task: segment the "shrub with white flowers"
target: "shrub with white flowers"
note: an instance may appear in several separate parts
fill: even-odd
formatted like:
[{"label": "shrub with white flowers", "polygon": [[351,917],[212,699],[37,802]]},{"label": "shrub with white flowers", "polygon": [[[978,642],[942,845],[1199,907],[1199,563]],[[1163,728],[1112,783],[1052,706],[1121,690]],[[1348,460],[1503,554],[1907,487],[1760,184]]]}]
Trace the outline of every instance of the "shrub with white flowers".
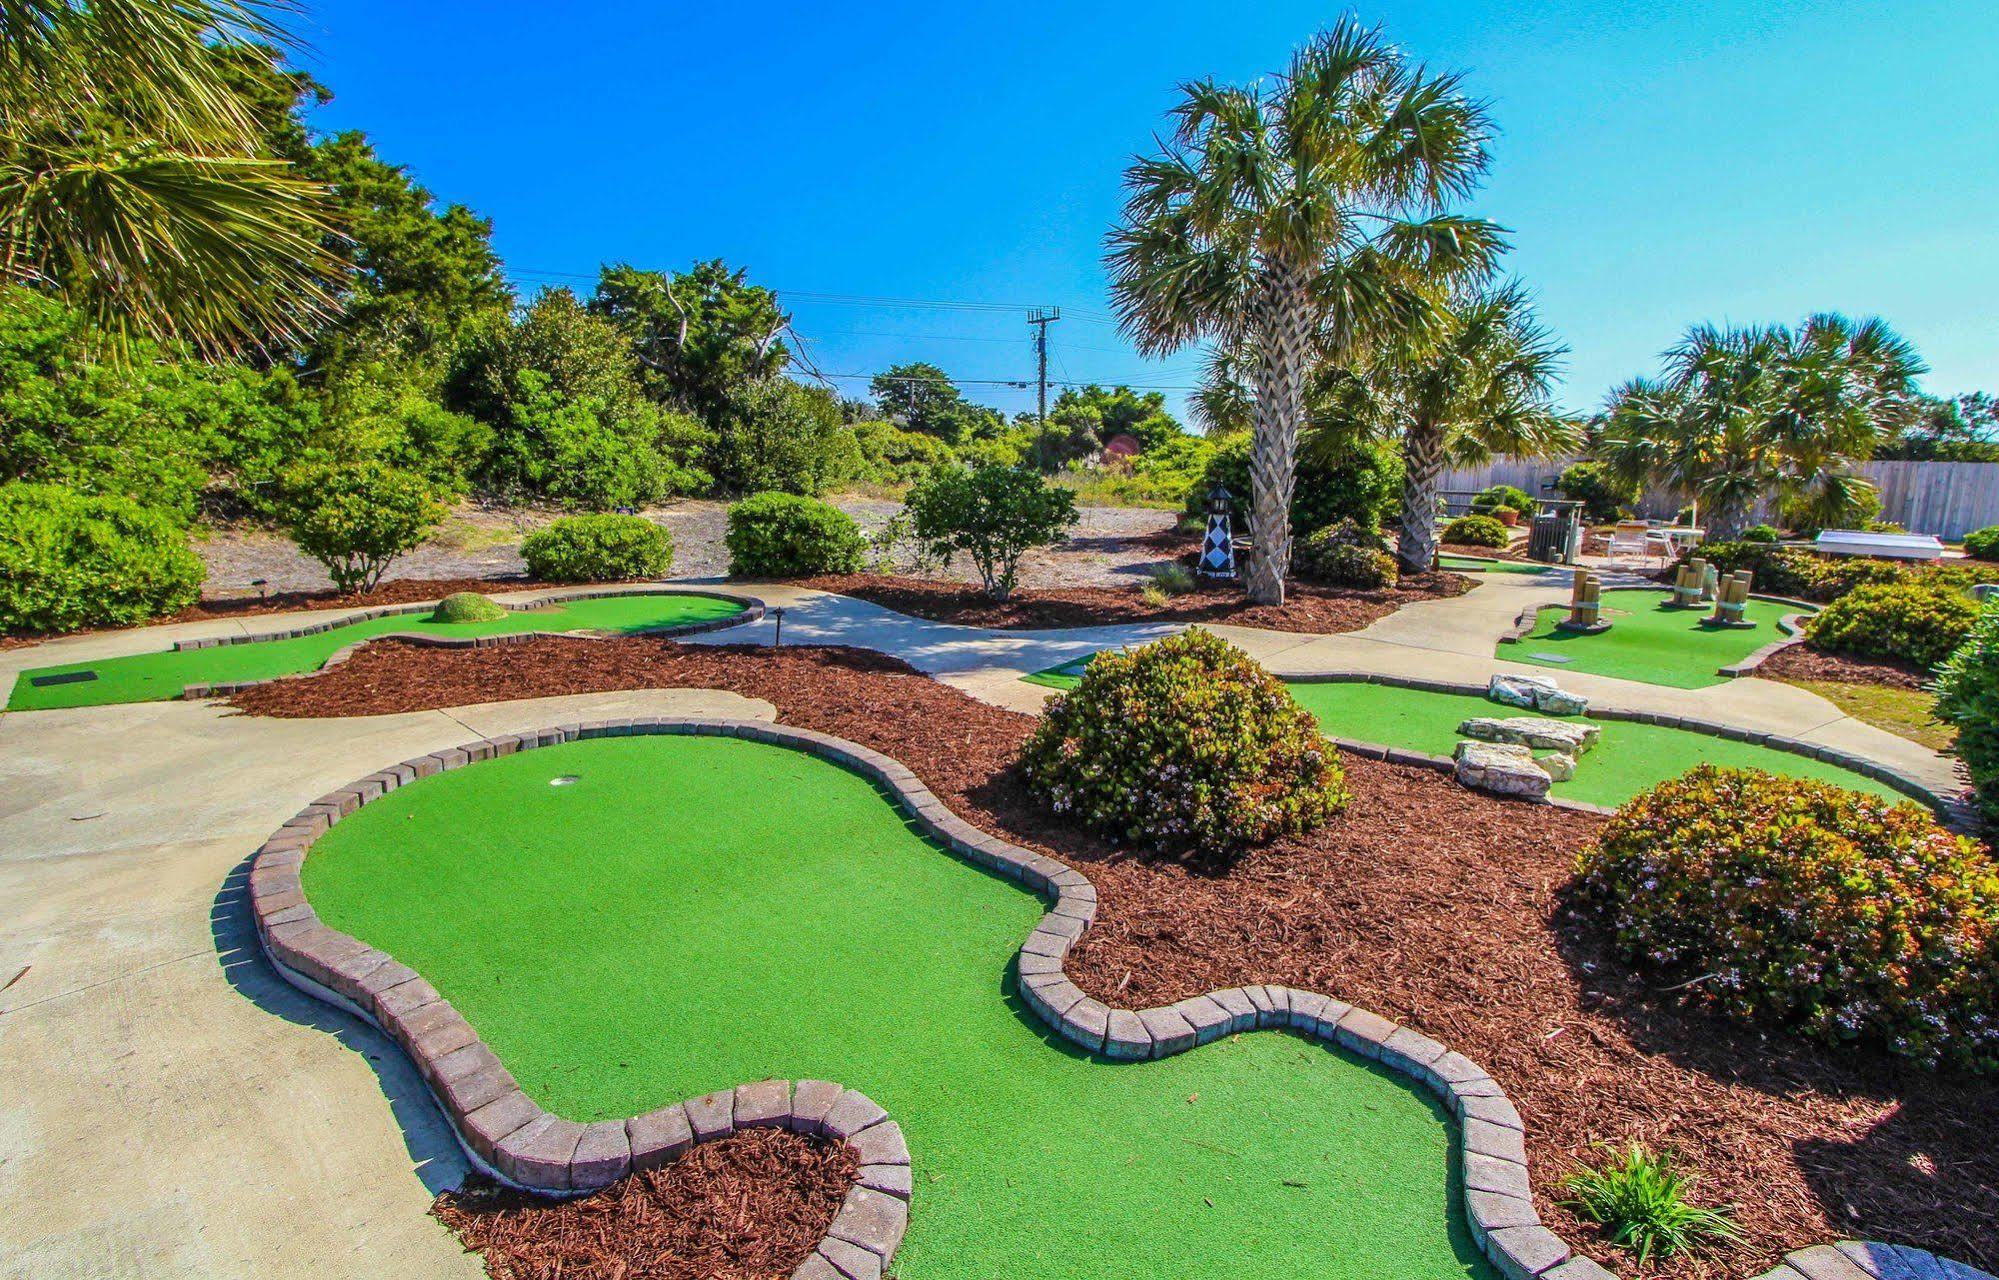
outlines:
[{"label": "shrub with white flowers", "polygon": [[1999,1071],[1999,866],[1984,847],[1951,833],[1915,803],[1894,803],[1826,783],[1703,765],[1627,802],[1578,861],[1584,895],[1602,908],[1625,958],[1676,984],[1695,1002],[1737,1019],[1793,1028],[1825,1042],[1871,1042],[1927,1065]]},{"label": "shrub with white flowers", "polygon": [[1087,666],[1077,689],[1051,702],[1022,755],[1022,770],[1033,791],[1056,812],[1116,844],[1144,846],[1194,860],[1225,860],[1251,846],[1313,829],[1341,810],[1349,799],[1335,751],[1285,687],[1243,652],[1199,628],[1130,651],[1101,653]]}]

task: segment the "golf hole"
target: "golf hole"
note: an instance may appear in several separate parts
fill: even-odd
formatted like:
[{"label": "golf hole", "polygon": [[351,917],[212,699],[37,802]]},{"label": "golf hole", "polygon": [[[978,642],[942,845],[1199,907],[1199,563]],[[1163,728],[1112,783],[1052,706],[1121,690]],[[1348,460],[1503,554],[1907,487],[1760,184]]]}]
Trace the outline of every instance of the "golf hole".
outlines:
[{"label": "golf hole", "polygon": [[549,784],[553,787],[565,787],[577,783],[580,778],[576,775],[563,775],[551,779]]}]

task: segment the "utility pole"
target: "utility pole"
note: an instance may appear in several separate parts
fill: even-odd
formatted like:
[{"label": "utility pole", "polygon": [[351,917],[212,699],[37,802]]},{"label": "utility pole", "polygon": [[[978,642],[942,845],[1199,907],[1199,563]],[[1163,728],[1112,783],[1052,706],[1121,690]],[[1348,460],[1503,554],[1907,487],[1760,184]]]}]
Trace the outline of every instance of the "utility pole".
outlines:
[{"label": "utility pole", "polygon": [[1045,308],[1037,307],[1030,310],[1028,323],[1035,327],[1035,339],[1037,363],[1038,443],[1039,462],[1042,470],[1048,470],[1049,457],[1047,427],[1047,343],[1048,325],[1060,318],[1059,308]]}]

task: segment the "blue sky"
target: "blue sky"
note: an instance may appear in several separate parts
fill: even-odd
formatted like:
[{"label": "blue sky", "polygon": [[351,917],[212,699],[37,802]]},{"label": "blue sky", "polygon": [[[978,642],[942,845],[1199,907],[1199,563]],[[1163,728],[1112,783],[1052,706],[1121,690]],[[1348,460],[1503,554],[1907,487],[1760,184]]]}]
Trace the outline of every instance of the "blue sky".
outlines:
[{"label": "blue sky", "polygon": [[[718,255],[782,292],[819,367],[832,374],[868,373],[903,359],[928,359],[966,380],[1032,377],[1025,305],[1061,306],[1051,337],[1051,377],[1183,388],[1196,380],[1197,353],[1141,361],[1110,324],[1100,247],[1118,212],[1121,167],[1150,141],[1183,78],[1250,79],[1273,70],[1339,8],[1278,2],[1101,4],[521,4],[511,0],[317,0],[303,25],[309,65],[338,95],[316,124],[367,129],[385,157],[495,220],[497,244],[522,288],[568,281],[586,289],[600,260],[669,269]],[[1465,70],[1502,129],[1489,182],[1467,206],[1513,229],[1512,269],[1538,293],[1544,320],[1573,348],[1561,402],[1587,410],[1618,380],[1645,371],[1690,322],[1791,322],[1818,308],[1880,314],[1915,341],[1932,367],[1932,391],[1999,390],[1999,94],[1992,73],[1999,5],[1931,2],[1485,3],[1441,0],[1357,8],[1426,63]],[[1031,392],[968,385],[967,394],[1011,410],[1030,406]],[[862,298],[950,301],[954,307],[890,305]]]}]

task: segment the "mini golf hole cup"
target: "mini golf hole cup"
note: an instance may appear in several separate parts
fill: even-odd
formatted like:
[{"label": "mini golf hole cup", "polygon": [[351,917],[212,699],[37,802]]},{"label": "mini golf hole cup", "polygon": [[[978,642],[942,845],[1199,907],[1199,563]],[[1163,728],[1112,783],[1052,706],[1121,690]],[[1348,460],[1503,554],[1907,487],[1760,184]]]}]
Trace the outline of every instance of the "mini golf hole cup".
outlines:
[{"label": "mini golf hole cup", "polygon": [[553,787],[564,787],[571,786],[580,781],[579,775],[562,775],[551,779],[549,785]]}]

